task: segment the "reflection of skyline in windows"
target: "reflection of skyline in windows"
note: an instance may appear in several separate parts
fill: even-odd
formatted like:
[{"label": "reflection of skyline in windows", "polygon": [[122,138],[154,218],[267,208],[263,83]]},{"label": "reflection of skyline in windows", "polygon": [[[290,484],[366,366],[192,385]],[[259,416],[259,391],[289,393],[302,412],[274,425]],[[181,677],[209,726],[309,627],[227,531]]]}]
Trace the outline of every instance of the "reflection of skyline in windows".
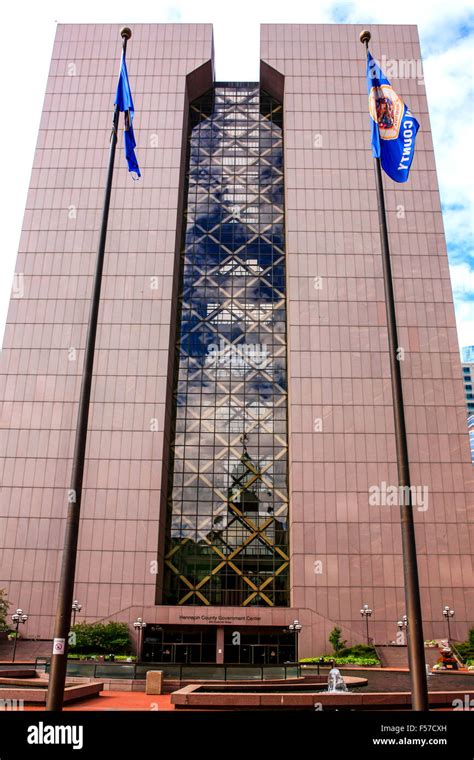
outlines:
[{"label": "reflection of skyline in windows", "polygon": [[250,323],[258,321],[270,322],[273,316],[273,308],[271,304],[265,304],[259,305],[251,303],[238,305],[230,304],[225,308],[221,308],[220,303],[208,303],[207,308],[207,314],[211,321],[228,324],[232,324],[240,320],[245,321]]},{"label": "reflection of skyline in windows", "polygon": [[175,389],[175,420],[172,444],[173,457],[168,506],[168,538],[165,563],[165,602],[169,604],[287,605],[288,541],[286,342],[285,258],[284,254],[282,106],[254,85],[217,85],[214,90],[191,104],[184,244],[182,254],[180,301],[180,333],[177,345],[178,372]]}]

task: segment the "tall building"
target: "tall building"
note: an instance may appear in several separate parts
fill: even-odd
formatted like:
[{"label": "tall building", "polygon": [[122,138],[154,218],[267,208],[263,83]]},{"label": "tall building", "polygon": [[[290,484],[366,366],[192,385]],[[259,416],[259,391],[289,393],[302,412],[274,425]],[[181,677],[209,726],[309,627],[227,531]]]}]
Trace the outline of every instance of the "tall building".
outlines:
[{"label": "tall building", "polygon": [[471,458],[472,463],[474,464],[474,414],[470,414],[467,421],[469,433],[470,446]]},{"label": "tall building", "polygon": [[474,346],[466,346],[468,347],[463,347],[461,351],[462,357],[462,362],[469,363],[474,363]]},{"label": "tall building", "polygon": [[[471,459],[472,464],[474,464],[474,361],[465,361],[461,364],[464,387],[465,397],[465,401],[467,409],[467,424],[469,435]],[[463,348],[463,357],[470,357],[470,350],[474,348],[474,347]]]},{"label": "tall building", "polygon": [[[328,632],[337,624],[351,644],[366,639],[359,608],[367,602],[374,611],[369,633],[377,643],[392,641],[405,608],[399,510],[386,499],[387,486],[398,483],[382,270],[363,53],[358,27],[349,25],[262,25],[260,82],[215,82],[211,25],[134,25],[127,55],[136,109],[134,125],[143,180],[133,183],[121,159],[116,162],[94,372],[75,594],[86,620],[146,620],[144,655],[147,659],[199,662],[285,662],[295,655],[288,623],[301,620],[300,655],[309,657],[328,650]],[[27,635],[52,636],[91,283],[95,260],[113,98],[121,43],[117,25],[58,25],[23,228],[1,362],[4,440],[0,587],[29,614]],[[443,606],[448,603],[456,612],[453,635],[463,639],[473,618],[472,527],[473,485],[452,297],[425,89],[415,65],[415,78],[389,77],[421,123],[410,181],[404,186],[385,181],[412,481],[420,492],[415,515],[425,637],[444,635]],[[371,26],[373,56],[411,64],[421,60],[417,31],[414,26]]]},{"label": "tall building", "polygon": [[462,347],[462,368],[465,396],[468,418],[467,422],[468,426],[470,444],[471,460],[474,465],[474,346]]},{"label": "tall building", "polygon": [[474,362],[467,363],[462,363],[461,367],[464,386],[465,398],[468,416],[474,413]]}]

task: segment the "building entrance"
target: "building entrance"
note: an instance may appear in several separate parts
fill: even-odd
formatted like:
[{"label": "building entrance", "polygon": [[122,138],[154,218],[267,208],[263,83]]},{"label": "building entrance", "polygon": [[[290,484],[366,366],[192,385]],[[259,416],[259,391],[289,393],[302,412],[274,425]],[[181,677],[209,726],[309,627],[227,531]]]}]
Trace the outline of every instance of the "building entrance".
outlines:
[{"label": "building entrance", "polygon": [[156,625],[149,625],[146,629],[143,643],[142,658],[143,662],[155,662],[189,664],[202,663],[216,663],[216,628],[208,627],[204,629],[189,627],[182,629]]},{"label": "building entrance", "polygon": [[[143,662],[171,663],[184,664],[215,663],[222,660],[222,652],[219,660],[217,653],[217,627],[198,627],[188,626],[181,628],[156,625],[148,625],[145,629],[141,658]],[[243,664],[259,666],[295,662],[295,648],[294,635],[283,629],[249,629],[241,631],[226,626],[224,633],[223,663],[228,664]]]},{"label": "building entrance", "polygon": [[225,663],[233,663],[258,665],[281,664],[288,662],[294,662],[295,656],[295,648],[294,635],[284,630],[275,631],[253,630],[242,632],[226,631],[224,637],[224,657]]}]

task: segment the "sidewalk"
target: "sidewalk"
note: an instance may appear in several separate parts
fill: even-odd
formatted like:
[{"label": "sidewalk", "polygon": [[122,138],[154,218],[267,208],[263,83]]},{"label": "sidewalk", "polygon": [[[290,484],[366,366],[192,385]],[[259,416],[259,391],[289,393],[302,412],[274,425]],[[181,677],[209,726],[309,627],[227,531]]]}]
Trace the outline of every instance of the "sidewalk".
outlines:
[{"label": "sidewalk", "polygon": [[[99,696],[86,700],[70,704],[64,707],[64,711],[151,711],[155,710],[160,711],[167,711],[175,709],[170,700],[170,695],[149,695],[139,692],[102,691]],[[25,711],[44,711],[44,706],[25,705]]]}]

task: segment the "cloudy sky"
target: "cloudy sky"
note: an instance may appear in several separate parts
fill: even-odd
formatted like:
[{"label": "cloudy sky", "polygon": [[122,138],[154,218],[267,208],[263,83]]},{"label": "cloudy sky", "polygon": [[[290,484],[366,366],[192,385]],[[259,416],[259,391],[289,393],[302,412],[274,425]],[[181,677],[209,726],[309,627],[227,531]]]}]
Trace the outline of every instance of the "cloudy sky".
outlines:
[{"label": "cloudy sky", "polygon": [[[326,0],[315,3],[299,0],[278,4],[271,0],[240,0],[236,3],[219,0],[185,0],[174,2],[144,0],[104,2],[85,0],[68,4],[62,0],[25,0],[21,3],[9,3],[2,15],[2,73],[3,107],[0,121],[3,179],[0,190],[2,213],[0,271],[0,332],[2,336],[12,281],[23,214],[56,25],[60,23],[206,22],[214,25],[217,79],[222,80],[259,80],[259,23],[356,23],[366,27],[372,23],[398,23],[417,24],[419,29],[448,248],[460,346],[474,344],[474,287],[472,151],[473,95],[472,51],[474,46],[474,14],[470,0],[398,0],[393,4],[375,3],[371,0],[342,3]],[[235,43],[243,38],[247,41],[244,57]]]}]

